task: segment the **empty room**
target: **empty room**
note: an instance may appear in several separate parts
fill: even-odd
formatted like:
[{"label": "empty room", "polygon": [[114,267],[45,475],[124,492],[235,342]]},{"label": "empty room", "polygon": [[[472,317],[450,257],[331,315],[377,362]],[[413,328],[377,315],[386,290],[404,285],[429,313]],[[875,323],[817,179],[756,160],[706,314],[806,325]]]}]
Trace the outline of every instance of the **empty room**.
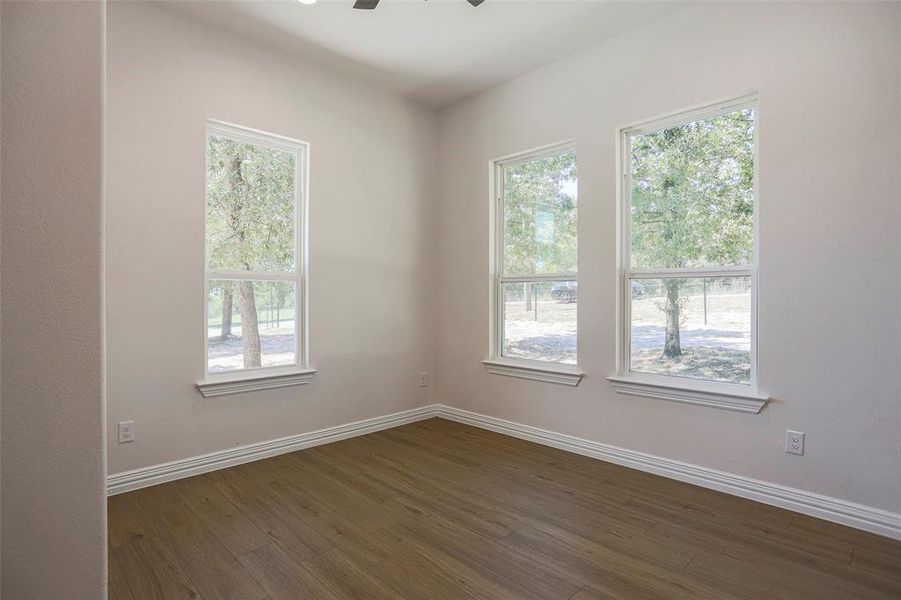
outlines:
[{"label": "empty room", "polygon": [[500,0],[0,0],[0,597],[4,600],[674,599],[901,600],[901,2]]}]

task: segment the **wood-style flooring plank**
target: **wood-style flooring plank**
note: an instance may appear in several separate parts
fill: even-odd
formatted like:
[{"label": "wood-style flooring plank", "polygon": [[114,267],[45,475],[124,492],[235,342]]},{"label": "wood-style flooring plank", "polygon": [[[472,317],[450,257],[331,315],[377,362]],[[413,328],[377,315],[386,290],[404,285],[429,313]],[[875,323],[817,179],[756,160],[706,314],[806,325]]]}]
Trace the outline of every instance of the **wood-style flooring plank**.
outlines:
[{"label": "wood-style flooring plank", "polygon": [[901,599],[901,543],[784,510],[449,421],[432,419],[109,498],[110,596],[113,600],[225,600],[349,599],[574,600],[712,599],[871,600]]},{"label": "wood-style flooring plank", "polygon": [[140,509],[138,501],[142,494],[136,493],[129,493],[109,497],[107,504],[108,514],[107,518],[108,524],[108,545],[112,548],[117,548],[128,543],[133,540],[149,536],[155,534],[155,526],[151,519]]},{"label": "wood-style flooring plank", "polygon": [[184,502],[182,489],[195,483],[192,478],[159,485],[146,489],[139,500],[140,507],[156,522],[156,531],[161,543],[175,558],[180,568],[186,572],[202,596],[208,600],[262,600],[266,595],[235,558],[195,512]]},{"label": "wood-style flooring plank", "polygon": [[531,556],[519,553],[498,541],[493,540],[433,514],[430,518],[412,519],[400,524],[398,530],[402,539],[414,544],[418,549],[431,549],[431,555],[467,568],[518,598],[552,599],[556,598],[567,599],[582,586],[581,582],[548,566]]},{"label": "wood-style flooring plank", "polygon": [[333,546],[327,539],[320,535],[304,520],[300,519],[272,494],[267,488],[268,480],[263,481],[258,477],[259,471],[255,465],[244,465],[207,474],[219,491],[246,515],[250,519],[296,559],[302,560],[330,550]]},{"label": "wood-style flooring plank", "polygon": [[352,598],[360,600],[394,600],[402,598],[401,594],[384,584],[377,578],[362,568],[354,558],[344,554],[340,549],[336,549],[304,561],[304,568],[331,590],[338,598]]},{"label": "wood-style flooring plank", "polygon": [[122,569],[118,556],[114,553],[114,549],[110,548],[108,563],[108,582],[109,600],[135,600],[132,594],[126,577]]},{"label": "wood-style flooring plank", "polygon": [[405,547],[381,563],[363,568],[373,573],[384,583],[401,594],[405,598],[451,598],[463,600],[477,599],[482,600],[493,600],[493,596],[478,584],[475,579],[466,577],[439,558],[427,557],[427,554],[411,547]]},{"label": "wood-style flooring plank", "polygon": [[191,480],[190,484],[178,486],[177,491],[187,507],[194,513],[233,555],[240,555],[268,545],[272,542],[273,538],[255,524],[252,518],[245,514],[224,495],[208,477],[198,477]]},{"label": "wood-style flooring plank", "polygon": [[135,600],[149,599],[198,600],[203,598],[187,574],[186,570],[156,537],[144,537],[111,549],[109,561],[118,563],[122,578],[118,581],[111,580],[111,587],[121,588],[122,580],[126,581]]},{"label": "wood-style flooring plank", "polygon": [[269,595],[270,600],[336,600],[341,597],[334,593],[298,561],[276,543],[274,543],[239,556],[239,560],[246,570]]},{"label": "wood-style flooring plank", "polygon": [[268,484],[267,489],[298,518],[304,520],[316,534],[324,538],[334,547],[341,550],[358,561],[369,564],[381,561],[391,555],[393,549],[386,544],[384,539],[369,529],[362,527],[308,494],[299,486],[287,480]]},{"label": "wood-style flooring plank", "polygon": [[586,543],[575,545],[566,537],[535,529],[525,529],[510,535],[503,541],[523,554],[534,555],[556,569],[599,590],[638,598],[731,599],[740,598],[724,589],[719,589],[705,581],[659,563],[624,554],[597,544]]}]

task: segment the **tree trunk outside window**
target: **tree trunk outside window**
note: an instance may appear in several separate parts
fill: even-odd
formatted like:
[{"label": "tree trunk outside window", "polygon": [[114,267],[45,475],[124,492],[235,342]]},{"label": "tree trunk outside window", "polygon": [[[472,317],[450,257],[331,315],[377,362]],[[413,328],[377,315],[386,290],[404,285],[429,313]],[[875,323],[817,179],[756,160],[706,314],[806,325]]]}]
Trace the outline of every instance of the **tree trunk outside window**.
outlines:
[{"label": "tree trunk outside window", "polygon": [[665,279],[664,283],[666,290],[666,300],[664,306],[664,310],[666,317],[666,327],[664,349],[664,355],[669,358],[675,358],[681,355],[680,330],[680,314],[681,312],[679,300],[681,281],[674,279]]},{"label": "tree trunk outside window", "polygon": [[232,332],[233,296],[231,284],[227,284],[223,287],[222,296],[222,309],[221,332],[221,338],[224,342],[231,336]]},{"label": "tree trunk outside window", "polygon": [[261,349],[257,311],[255,303],[253,282],[241,280],[238,284],[238,303],[241,316],[241,325],[243,344],[243,352],[244,368],[261,367]]},{"label": "tree trunk outside window", "polygon": [[[254,295],[253,281],[240,281],[237,285],[238,304],[241,317],[241,325],[243,349],[244,368],[261,367],[261,351],[258,318]],[[230,227],[238,244],[243,244],[246,237],[241,213],[245,202],[244,196],[247,192],[248,184],[242,173],[242,156],[233,156],[230,165],[230,172],[229,176],[231,193],[230,212]],[[250,269],[250,265],[245,264],[245,269]]]}]

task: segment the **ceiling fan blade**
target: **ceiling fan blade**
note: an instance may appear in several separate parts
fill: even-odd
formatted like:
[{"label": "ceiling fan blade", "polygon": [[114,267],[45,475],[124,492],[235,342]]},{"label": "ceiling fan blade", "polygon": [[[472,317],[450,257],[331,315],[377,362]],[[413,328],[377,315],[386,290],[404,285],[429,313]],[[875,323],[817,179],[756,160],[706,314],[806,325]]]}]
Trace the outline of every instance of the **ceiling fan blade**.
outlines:
[{"label": "ceiling fan blade", "polygon": [[476,7],[480,5],[484,0],[468,0],[468,1],[472,6]]},{"label": "ceiling fan blade", "polygon": [[353,8],[357,9],[361,9],[370,10],[375,9],[379,2],[379,0],[356,0],[354,4]]}]

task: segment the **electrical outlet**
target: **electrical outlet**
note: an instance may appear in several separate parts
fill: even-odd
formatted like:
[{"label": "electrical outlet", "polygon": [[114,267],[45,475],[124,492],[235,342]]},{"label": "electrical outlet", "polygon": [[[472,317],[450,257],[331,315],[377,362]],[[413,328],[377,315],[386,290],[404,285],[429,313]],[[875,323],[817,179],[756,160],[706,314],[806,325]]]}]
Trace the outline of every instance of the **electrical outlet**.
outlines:
[{"label": "electrical outlet", "polygon": [[786,430],[785,437],[785,452],[788,453],[800,455],[804,455],[805,437],[805,432]]},{"label": "electrical outlet", "polygon": [[135,441],[136,432],[135,423],[132,419],[131,421],[118,422],[118,443],[129,443]]},{"label": "electrical outlet", "polygon": [[429,381],[428,372],[424,371],[420,373],[419,386],[424,387],[428,386]]}]

